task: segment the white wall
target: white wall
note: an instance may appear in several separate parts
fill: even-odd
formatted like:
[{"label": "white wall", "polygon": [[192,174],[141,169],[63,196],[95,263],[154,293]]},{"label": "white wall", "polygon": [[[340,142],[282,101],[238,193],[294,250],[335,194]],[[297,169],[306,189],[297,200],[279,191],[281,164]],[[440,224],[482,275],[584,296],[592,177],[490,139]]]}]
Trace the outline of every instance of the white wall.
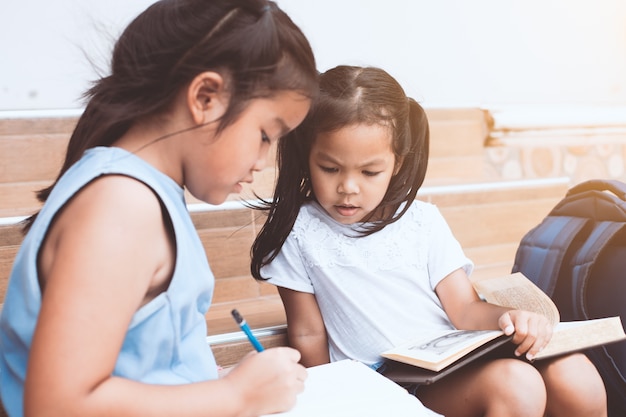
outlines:
[{"label": "white wall", "polygon": [[[321,71],[342,63],[381,66],[399,79],[410,95],[429,107],[448,106],[569,105],[626,105],[626,0],[403,0],[277,0],[311,40]],[[96,74],[82,50],[98,65],[106,69],[111,40],[129,20],[153,0],[22,0],[4,2],[0,7],[0,110],[76,108],[82,106],[78,98]]]}]

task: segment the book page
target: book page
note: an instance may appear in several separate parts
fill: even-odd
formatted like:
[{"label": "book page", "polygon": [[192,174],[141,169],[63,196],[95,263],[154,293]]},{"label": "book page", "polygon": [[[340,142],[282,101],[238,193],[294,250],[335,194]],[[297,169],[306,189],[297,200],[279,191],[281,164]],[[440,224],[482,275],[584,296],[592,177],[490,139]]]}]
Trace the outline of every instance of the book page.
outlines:
[{"label": "book page", "polygon": [[296,405],[293,409],[287,412],[269,415],[264,417],[382,417],[386,416],[403,417],[442,417],[424,406],[417,398],[395,383],[360,362],[349,360],[344,360],[328,364],[308,368],[308,377],[305,383],[305,390],[298,396]]},{"label": "book page", "polygon": [[502,331],[498,330],[440,330],[434,331],[426,332],[420,337],[411,341],[411,342],[391,349],[382,353],[381,356],[435,371],[440,370],[487,342],[503,335]]},{"label": "book page", "polygon": [[507,276],[476,281],[473,283],[476,290],[487,302],[515,309],[530,311],[544,315],[549,321],[555,325],[560,321],[560,317],[558,309],[552,300],[538,287],[521,273],[518,272]]},{"label": "book page", "polygon": [[540,352],[536,355],[536,359],[546,358],[561,354],[580,350],[613,342],[626,339],[620,317],[614,317],[581,321],[563,322],[558,324],[548,345]]},{"label": "book page", "polygon": [[503,277],[476,281],[474,285],[478,293],[487,301],[491,303],[522,310],[532,311],[545,316],[556,326],[549,344],[534,358],[540,359],[577,351],[626,339],[621,321],[619,316],[608,318],[569,322],[560,322],[558,310],[553,301],[538,287],[520,272]]}]

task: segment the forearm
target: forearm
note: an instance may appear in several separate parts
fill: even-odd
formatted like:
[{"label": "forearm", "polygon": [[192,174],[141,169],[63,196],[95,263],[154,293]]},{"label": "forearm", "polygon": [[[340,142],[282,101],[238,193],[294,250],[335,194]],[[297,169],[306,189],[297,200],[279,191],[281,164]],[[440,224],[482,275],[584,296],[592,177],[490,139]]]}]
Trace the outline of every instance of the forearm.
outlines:
[{"label": "forearm", "polygon": [[[227,378],[217,380],[173,386],[148,385],[120,379],[111,381],[111,386],[102,388],[102,398],[98,398],[98,403],[104,405],[119,402],[119,409],[111,409],[106,415],[124,416],[128,415],[145,416],[198,416],[256,416],[258,412],[251,401],[245,401],[244,392]],[[140,403],[137,398],[143,398]]]},{"label": "forearm", "polygon": [[462,268],[454,271],[441,281],[436,288],[437,295],[440,299],[448,317],[454,326],[459,329],[470,330],[483,330],[500,329],[499,320],[502,315],[510,309],[499,306],[482,301],[474,289],[472,284]]},{"label": "forearm", "polygon": [[306,367],[314,366],[330,362],[328,347],[327,337],[325,332],[321,334],[299,334],[293,330],[292,332],[288,332],[289,342],[290,346],[298,350],[301,354],[301,359],[300,363]]},{"label": "forearm", "polygon": [[484,302],[484,301],[477,300],[468,304],[465,309],[463,314],[456,315],[453,324],[457,329],[476,330],[488,330],[499,329],[499,320],[502,315],[511,309]]},{"label": "forearm", "polygon": [[251,352],[223,378],[201,382],[176,385],[166,385],[148,384],[111,376],[104,377],[100,383],[88,385],[77,383],[75,377],[65,380],[57,377],[58,383],[45,383],[45,378],[28,378],[25,393],[26,417],[120,416],[174,416],[189,417],[199,416],[240,417],[255,416],[285,411],[294,406],[298,392],[302,391],[306,377],[306,369],[298,363],[300,355],[296,350],[286,347],[276,347],[259,353]]},{"label": "forearm", "polygon": [[145,384],[121,378],[112,377],[101,383],[97,388],[83,396],[61,400],[47,389],[47,393],[28,395],[25,404],[25,417],[32,417],[113,416],[123,417],[130,416],[196,416],[253,416],[258,414],[249,402],[246,402],[242,391],[238,389],[227,379],[172,386]]},{"label": "forearm", "polygon": [[288,331],[288,337],[290,346],[298,350],[301,355],[300,363],[306,367],[313,366],[329,362],[328,344],[326,331],[324,323],[315,295],[311,293],[300,292],[281,287],[279,287],[279,292],[284,305],[287,317]]}]

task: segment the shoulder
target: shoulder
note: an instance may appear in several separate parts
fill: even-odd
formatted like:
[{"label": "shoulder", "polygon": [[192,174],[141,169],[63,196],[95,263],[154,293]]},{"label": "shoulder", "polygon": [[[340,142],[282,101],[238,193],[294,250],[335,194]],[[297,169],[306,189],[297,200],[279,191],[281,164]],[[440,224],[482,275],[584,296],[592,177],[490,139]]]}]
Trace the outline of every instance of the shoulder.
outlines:
[{"label": "shoulder", "polygon": [[402,217],[395,222],[385,227],[381,232],[388,235],[406,236],[411,238],[428,239],[428,236],[442,229],[446,223],[445,219],[437,206],[431,203],[418,200],[414,200],[410,205]]},{"label": "shoulder", "polygon": [[77,271],[83,268],[90,271],[95,280],[97,276],[114,286],[112,277],[120,278],[119,286],[132,281],[147,288],[156,276],[155,271],[167,270],[172,261],[170,237],[164,220],[160,202],[151,189],[144,184],[132,178],[118,175],[108,175],[97,178],[82,188],[74,196],[58,213],[48,232],[42,251],[42,269],[44,276],[49,276],[53,271],[70,270],[70,266],[56,262],[57,259],[80,258],[80,265],[73,265],[71,270]]},{"label": "shoulder", "polygon": [[438,218],[442,217],[441,213],[438,207],[432,203],[426,202],[419,200],[414,200],[405,214],[404,217],[411,220],[421,222],[428,222]]},{"label": "shoulder", "polygon": [[90,230],[97,234],[105,233],[106,236],[116,230],[125,231],[126,238],[118,244],[130,243],[135,238],[149,239],[163,223],[163,215],[160,202],[153,190],[143,183],[131,177],[120,175],[107,175],[96,178],[78,191],[65,205],[57,216],[58,229],[67,232],[73,229],[85,232]]},{"label": "shoulder", "polygon": [[104,211],[121,212],[128,215],[134,216],[155,214],[160,211],[159,199],[153,190],[143,182],[135,178],[126,175],[112,174],[101,176],[93,180],[79,191],[74,199],[83,202],[92,211]]},{"label": "shoulder", "polygon": [[433,204],[428,202],[416,199],[411,204],[410,211],[420,211],[428,213],[437,212],[439,211],[436,205]]}]

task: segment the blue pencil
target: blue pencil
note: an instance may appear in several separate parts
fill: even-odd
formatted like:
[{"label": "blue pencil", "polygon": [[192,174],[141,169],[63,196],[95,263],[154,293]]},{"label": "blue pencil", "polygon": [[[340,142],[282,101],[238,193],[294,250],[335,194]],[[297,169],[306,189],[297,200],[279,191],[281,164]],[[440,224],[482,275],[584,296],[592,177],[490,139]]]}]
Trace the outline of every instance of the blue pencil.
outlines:
[{"label": "blue pencil", "polygon": [[263,352],[264,348],[258,340],[252,333],[252,332],[244,318],[240,314],[236,309],[232,309],[231,313],[237,323],[248,338],[250,342],[258,352]]}]

